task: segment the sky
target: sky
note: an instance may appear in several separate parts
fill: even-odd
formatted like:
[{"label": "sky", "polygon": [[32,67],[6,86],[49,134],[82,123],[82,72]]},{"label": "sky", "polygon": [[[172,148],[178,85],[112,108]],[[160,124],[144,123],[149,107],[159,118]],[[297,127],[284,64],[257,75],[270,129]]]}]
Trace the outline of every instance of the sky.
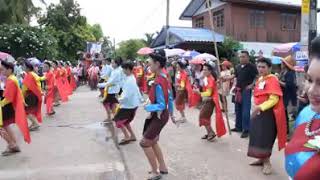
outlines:
[{"label": "sky", "polygon": [[[166,0],[76,0],[82,9],[82,15],[86,16],[89,23],[93,24],[97,23],[101,25],[104,35],[111,37],[111,39],[115,38],[116,44],[124,40],[127,40],[133,38],[144,38],[144,33],[153,33],[161,30],[161,28],[166,24]],[[180,26],[191,27],[191,21],[186,21],[178,20],[181,14],[191,0],[170,0],[170,26]],[[303,0],[273,0],[289,3],[298,3]],[[40,3],[40,0],[32,0],[36,5],[45,9],[44,5]],[[58,0],[45,0],[47,4],[60,2]],[[320,17],[318,14],[318,26],[320,23]],[[320,2],[317,6],[320,7]],[[320,26],[317,27],[320,29]]]},{"label": "sky", "polygon": [[[81,14],[87,17],[88,24],[100,23],[100,24],[105,35],[115,39],[116,43],[125,40],[133,38],[143,38],[145,33],[153,33],[160,30],[166,24],[166,0],[77,0],[77,1],[82,9]],[[182,26],[191,27],[191,21],[182,21],[178,18],[191,0],[170,0],[170,26]],[[54,3],[58,3],[60,0],[46,0],[47,4]],[[35,5],[44,8],[38,0],[34,0]]]}]

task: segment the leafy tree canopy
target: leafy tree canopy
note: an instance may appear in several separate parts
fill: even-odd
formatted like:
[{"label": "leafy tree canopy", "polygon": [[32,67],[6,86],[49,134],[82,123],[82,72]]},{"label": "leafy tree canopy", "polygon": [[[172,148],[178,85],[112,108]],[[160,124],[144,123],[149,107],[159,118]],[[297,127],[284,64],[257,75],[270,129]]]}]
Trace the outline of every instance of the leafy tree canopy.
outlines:
[{"label": "leafy tree canopy", "polygon": [[142,39],[131,39],[129,40],[120,42],[119,44],[119,48],[116,51],[117,56],[119,56],[125,59],[129,59],[132,60],[137,58],[138,57],[137,52],[140,48],[145,47],[146,45]]}]

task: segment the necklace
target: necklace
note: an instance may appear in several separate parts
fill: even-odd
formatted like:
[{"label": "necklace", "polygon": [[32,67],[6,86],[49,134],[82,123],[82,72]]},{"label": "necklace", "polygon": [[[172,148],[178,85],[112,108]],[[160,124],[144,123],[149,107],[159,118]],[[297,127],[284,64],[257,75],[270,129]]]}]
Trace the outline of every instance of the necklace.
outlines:
[{"label": "necklace", "polygon": [[311,136],[315,136],[316,134],[320,133],[320,128],[316,130],[312,131],[311,132],[311,128],[313,120],[315,120],[318,115],[317,113],[312,119],[312,120],[307,123],[305,128],[305,132],[306,136],[311,137]]}]

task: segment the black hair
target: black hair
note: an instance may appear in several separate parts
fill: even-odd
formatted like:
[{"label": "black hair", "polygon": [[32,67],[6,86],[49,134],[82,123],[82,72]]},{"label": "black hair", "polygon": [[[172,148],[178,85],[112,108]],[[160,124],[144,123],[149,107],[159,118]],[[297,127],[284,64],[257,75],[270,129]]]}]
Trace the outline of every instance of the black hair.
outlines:
[{"label": "black hair", "polygon": [[129,69],[131,72],[133,70],[134,64],[132,62],[128,61],[124,63],[120,66],[124,69]]},{"label": "black hair", "polygon": [[241,53],[245,54],[249,57],[250,57],[249,52],[246,50],[242,50]]},{"label": "black hair", "polygon": [[13,63],[5,61],[1,61],[1,65],[7,69],[11,69],[13,73],[15,65]]},{"label": "black hair", "polygon": [[33,71],[34,69],[34,68],[30,61],[26,60],[24,64],[25,64],[25,66],[28,70]]},{"label": "black hair", "polygon": [[118,65],[116,66],[121,66],[121,65],[123,61],[121,57],[118,57],[114,59],[114,62]]},{"label": "black hair", "polygon": [[176,63],[181,67],[179,68],[185,69],[186,66],[183,62],[179,61]]},{"label": "black hair", "polygon": [[208,63],[205,63],[203,66],[203,67],[206,66],[210,72],[212,76],[216,79],[218,78],[216,77],[218,77],[214,67]]},{"label": "black hair", "polygon": [[51,63],[49,61],[45,61],[44,64],[49,65],[47,66],[51,67]]},{"label": "black hair", "polygon": [[307,73],[309,68],[309,65],[307,63],[304,67],[304,72]]},{"label": "black hair", "polygon": [[270,59],[268,58],[261,57],[263,58],[259,58],[257,61],[257,63],[263,63],[267,64],[267,65],[269,68],[272,67],[272,63]]},{"label": "black hair", "polygon": [[107,62],[111,62],[111,58],[107,58],[105,59]]},{"label": "black hair", "polygon": [[310,54],[313,56],[315,56],[320,57],[320,36],[317,36],[316,38],[311,41],[311,50]]},{"label": "black hair", "polygon": [[57,66],[58,64],[59,63],[55,60],[51,61]]},{"label": "black hair", "polygon": [[166,59],[167,61],[166,57],[165,52],[162,48],[161,50],[157,50],[154,52],[148,55],[153,59],[151,60],[156,61],[160,63],[160,67],[163,68],[164,68],[166,64]]}]

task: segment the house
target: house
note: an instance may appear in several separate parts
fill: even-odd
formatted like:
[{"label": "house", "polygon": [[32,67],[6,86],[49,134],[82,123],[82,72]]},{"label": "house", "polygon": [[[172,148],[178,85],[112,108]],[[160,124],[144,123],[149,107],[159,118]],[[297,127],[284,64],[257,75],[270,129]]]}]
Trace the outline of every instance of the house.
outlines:
[{"label": "house", "polygon": [[[214,31],[233,38],[239,41],[262,42],[273,42],[277,43],[294,42],[300,42],[301,4],[297,3],[297,1],[285,0],[211,0],[209,4],[213,16],[214,26]],[[208,8],[205,0],[192,0],[180,16],[180,20],[192,20],[192,28],[204,28],[211,29]]]},{"label": "house", "polygon": [[224,36],[221,34],[212,31],[208,29],[200,28],[182,27],[170,26],[169,28],[163,27],[161,31],[152,43],[150,48],[161,49],[166,47],[166,37],[168,34],[169,38],[169,45],[167,45],[171,48],[179,48],[183,49],[196,50],[199,52],[207,52],[213,54],[214,54],[214,42],[218,42],[219,43],[224,41]]}]

